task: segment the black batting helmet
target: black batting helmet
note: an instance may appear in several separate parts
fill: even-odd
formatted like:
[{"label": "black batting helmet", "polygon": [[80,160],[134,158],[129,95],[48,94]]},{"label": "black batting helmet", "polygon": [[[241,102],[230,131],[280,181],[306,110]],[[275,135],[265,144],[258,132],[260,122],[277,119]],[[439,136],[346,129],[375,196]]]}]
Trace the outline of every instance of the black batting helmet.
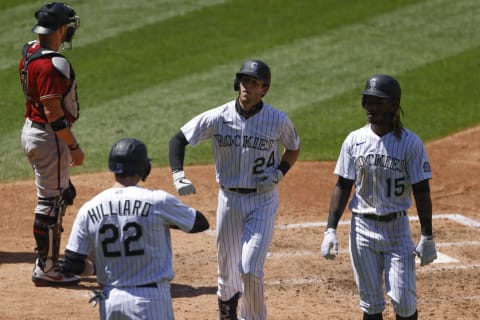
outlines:
[{"label": "black batting helmet", "polygon": [[66,3],[50,2],[41,7],[40,9],[35,12],[35,17],[37,22],[32,29],[32,32],[39,34],[50,34],[57,30],[60,27],[64,25],[68,25],[66,42],[71,42],[74,33],[80,26],[80,19],[73,8]]},{"label": "black batting helmet", "polygon": [[368,95],[392,99],[396,99],[400,100],[401,96],[401,89],[399,84],[397,80],[391,76],[383,74],[379,74],[371,77],[366,81],[364,92],[363,90],[362,95]]},{"label": "black batting helmet", "polygon": [[109,155],[109,168],[115,175],[126,176],[139,175],[143,182],[150,173],[151,167],[150,160],[147,155],[147,150],[146,146],[142,141],[132,138],[123,138],[114,143]]},{"label": "black batting helmet", "polygon": [[253,60],[248,60],[241,65],[240,71],[236,73],[236,76],[234,82],[234,90],[237,91],[239,90],[239,83],[241,75],[248,75],[256,78],[262,80],[264,85],[268,86],[270,85],[271,77],[270,69],[268,65],[262,61],[251,59]]}]

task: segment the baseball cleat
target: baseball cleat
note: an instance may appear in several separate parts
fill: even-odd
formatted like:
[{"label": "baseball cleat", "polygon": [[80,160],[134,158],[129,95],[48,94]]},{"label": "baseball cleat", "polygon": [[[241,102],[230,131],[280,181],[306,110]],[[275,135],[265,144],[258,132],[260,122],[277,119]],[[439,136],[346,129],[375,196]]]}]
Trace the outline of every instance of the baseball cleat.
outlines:
[{"label": "baseball cleat", "polygon": [[81,278],[76,275],[69,275],[62,273],[58,264],[53,266],[46,272],[38,263],[38,258],[37,260],[33,272],[32,276],[32,280],[35,286],[67,286],[74,285],[79,283]]}]

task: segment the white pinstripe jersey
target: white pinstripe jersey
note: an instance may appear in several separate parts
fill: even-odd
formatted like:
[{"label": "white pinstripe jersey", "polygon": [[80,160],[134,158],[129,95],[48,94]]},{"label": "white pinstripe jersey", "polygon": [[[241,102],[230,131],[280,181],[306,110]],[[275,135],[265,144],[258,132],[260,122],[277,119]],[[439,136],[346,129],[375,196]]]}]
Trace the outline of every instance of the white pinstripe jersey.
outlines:
[{"label": "white pinstripe jersey", "polygon": [[97,280],[100,284],[115,286],[133,286],[156,282],[160,280],[171,280],[174,275],[172,264],[172,252],[169,225],[178,225],[185,233],[192,229],[195,221],[196,211],[181,202],[174,196],[161,190],[151,190],[135,186],[121,188],[113,188],[105,190],[83,205],[80,209],[75,219],[70,237],[66,249],[85,255],[94,254],[97,273]]},{"label": "white pinstripe jersey", "polygon": [[411,185],[432,177],[428,158],[423,143],[417,135],[405,128],[399,141],[392,132],[380,137],[373,132],[369,124],[363,127],[350,133],[343,143],[339,157],[334,171],[336,175],[355,181],[355,193],[349,206],[352,211],[359,213],[370,213],[382,215],[397,211],[406,210],[412,205],[411,192]]},{"label": "white pinstripe jersey", "polygon": [[228,187],[255,188],[257,184],[259,177],[275,170],[279,164],[280,158],[280,144],[289,150],[297,150],[299,146],[299,138],[291,121],[285,113],[274,108],[265,102],[260,112],[246,119],[237,112],[235,106],[235,99],[223,105],[198,115],[184,125],[181,129],[186,138],[192,146],[208,139],[212,140],[213,155],[216,172],[216,180],[220,185]]}]

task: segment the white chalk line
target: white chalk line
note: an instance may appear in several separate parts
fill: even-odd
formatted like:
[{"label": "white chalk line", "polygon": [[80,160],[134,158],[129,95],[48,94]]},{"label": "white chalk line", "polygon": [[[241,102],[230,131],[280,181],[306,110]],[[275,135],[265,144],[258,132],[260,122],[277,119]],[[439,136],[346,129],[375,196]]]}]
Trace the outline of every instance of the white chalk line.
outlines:
[{"label": "white chalk line", "polygon": [[[457,213],[447,213],[445,214],[436,214],[432,215],[432,219],[444,219],[453,221],[466,226],[476,228],[480,228],[480,222]],[[318,228],[322,227],[326,227],[327,223],[326,221],[320,221],[318,222],[311,222],[288,224],[281,224],[276,226],[275,229],[283,230],[288,229]],[[212,229],[206,230],[206,234],[212,236],[216,236],[216,230]],[[350,225],[350,220],[346,220],[341,222],[340,220],[339,225]],[[418,221],[418,216],[412,216],[408,218],[411,221]]]},{"label": "white chalk line", "polygon": [[[469,227],[480,228],[480,222],[457,213],[447,213],[445,214],[436,214],[432,216],[432,219],[447,219]],[[302,250],[304,251],[284,252],[280,252],[276,253],[270,252],[267,254],[267,258],[272,259],[282,259],[296,257],[320,255],[320,251],[314,251]],[[327,222],[325,220],[320,222],[313,222],[290,224],[285,224],[279,225],[275,228],[280,230],[291,229],[314,228],[322,227],[326,227]],[[438,243],[436,244],[437,248],[453,247],[457,246],[461,247],[470,246],[480,246],[480,241],[464,241],[462,242],[454,242]],[[456,263],[460,262],[459,260],[437,251],[438,258],[432,263],[437,264]],[[216,230],[211,229],[206,231],[207,234],[211,236],[216,236]],[[351,221],[340,221],[340,225],[349,225]],[[409,217],[409,220],[414,221],[418,220],[418,217]],[[348,250],[340,250],[339,253],[348,253]],[[418,258],[416,263],[419,263]]]},{"label": "white chalk line", "polygon": [[[436,214],[432,215],[432,219],[444,219],[451,220],[460,224],[470,227],[476,228],[480,228],[480,222],[457,213],[448,213],[444,214]],[[278,229],[290,229],[307,228],[311,228],[326,227],[327,223],[325,220],[321,222],[311,222],[291,224],[283,224],[276,227]],[[339,224],[342,225],[350,225],[350,220],[340,221]],[[408,218],[411,221],[418,221],[418,216],[412,216]]]},{"label": "white chalk line", "polygon": [[[428,266],[419,267],[416,272],[420,273],[437,272],[466,269],[480,269],[480,264],[451,265],[445,266],[448,263],[459,263],[459,260],[437,251],[438,258],[433,263]],[[480,222],[457,213],[449,214],[434,214],[431,219],[447,219],[469,227],[480,228]],[[277,285],[295,285],[314,284],[326,282],[322,278],[311,277],[307,278],[274,280],[264,282],[268,285],[274,286]],[[266,255],[268,259],[286,259],[294,257],[298,257],[316,255],[321,258],[320,250],[301,250],[303,251],[285,252],[280,252],[276,253],[270,252]],[[288,229],[311,228],[326,227],[327,222],[309,222],[305,223],[287,224],[278,225],[275,229]],[[462,242],[456,242],[436,243],[437,248],[476,246],[480,246],[480,241],[464,241]],[[480,300],[480,296],[460,297],[463,299]],[[212,236],[216,236],[216,231],[211,229],[206,232]],[[340,221],[339,225],[349,225],[351,221]],[[339,250],[339,254],[349,254],[348,250]],[[418,220],[418,217],[408,217],[412,221]],[[419,258],[416,262],[419,264]]]},{"label": "white chalk line", "polygon": [[[447,263],[459,263],[460,261],[437,251],[438,258],[434,262],[427,266],[417,267],[416,272],[420,274],[425,273],[440,272],[457,270],[480,269],[480,264],[444,265]],[[313,285],[326,283],[326,280],[320,277],[307,277],[303,278],[295,278],[276,280],[271,280],[265,281],[265,285],[270,286],[280,286],[285,285],[292,286],[305,285],[309,284]],[[301,250],[292,252],[280,252],[276,253],[270,252],[267,255],[267,259],[285,259],[306,256],[316,256],[321,257],[320,250]],[[471,219],[459,214],[437,214],[432,216],[433,219],[444,219],[451,220],[469,227],[479,228],[480,224],[478,221]],[[326,222],[311,222],[309,223],[287,224],[280,225],[275,228],[279,229],[313,228],[322,227],[326,227]],[[480,241],[465,241],[461,242],[454,242],[436,243],[437,248],[459,247],[472,246],[480,246]],[[480,296],[457,296],[452,300],[480,301]],[[345,291],[345,294],[351,296],[359,296],[355,291],[349,292]],[[211,229],[206,232],[212,236],[216,236],[216,231]],[[349,254],[348,250],[339,250],[339,254]],[[351,221],[339,221],[343,225],[349,225]],[[409,217],[410,220],[418,220],[418,217]],[[419,260],[417,257],[416,261],[419,265]],[[452,301],[451,296],[448,301]]]},{"label": "white chalk line", "polygon": [[[480,264],[450,265],[445,266],[446,263],[459,263],[460,261],[447,255],[437,251],[437,258],[430,266],[417,267],[417,273],[425,273],[438,272],[467,269],[480,269]],[[312,285],[325,283],[326,281],[319,277],[309,277],[307,278],[297,278],[267,281],[264,283],[269,286],[289,285],[291,286],[313,284]],[[479,222],[459,214],[438,214],[431,217],[434,219],[444,219],[451,220],[469,227],[480,228]],[[281,259],[313,255],[318,255],[320,258],[320,251],[315,251],[304,250],[287,253],[283,252],[277,253],[267,253],[267,259]],[[280,229],[312,228],[321,227],[326,227],[326,222],[314,222],[312,223],[305,223],[281,225],[276,228]],[[437,248],[476,246],[480,246],[480,241],[464,241],[462,242],[456,242],[436,243]],[[480,296],[458,296],[453,300],[480,301]],[[341,221],[340,224],[345,225],[349,225],[351,221]],[[339,250],[339,254],[348,254],[348,250]],[[410,221],[418,220],[418,217],[409,217]],[[419,264],[420,260],[417,258],[415,263]],[[352,292],[353,296],[358,296],[356,292]]]},{"label": "white chalk line", "polygon": [[[442,214],[436,214],[432,215],[432,219],[444,219],[453,221],[465,226],[470,227],[476,228],[480,228],[480,222],[476,220],[467,217],[461,214],[455,213],[444,213]],[[314,222],[305,222],[299,223],[281,224],[276,226],[275,229],[283,230],[290,229],[323,228],[327,226],[327,221],[316,221]],[[212,236],[216,236],[217,234],[216,230],[210,229],[206,231],[206,235]],[[345,220],[338,223],[340,225],[350,225],[350,220]],[[407,217],[411,221],[418,221],[418,217]]]},{"label": "white chalk line", "polygon": [[[302,250],[304,251],[286,252],[280,252],[276,253],[270,252],[266,255],[268,259],[282,259],[298,257],[313,256],[318,255],[316,256],[320,257],[320,250],[316,251]],[[437,252],[437,259],[432,263],[436,264],[459,263],[460,261],[452,257],[438,251]],[[437,247],[465,246],[465,244],[453,243],[445,243],[441,244],[438,244]],[[467,242],[469,246],[480,246],[480,242]],[[348,250],[339,250],[339,254],[348,254]],[[418,263],[421,261],[417,258],[416,261]]]}]

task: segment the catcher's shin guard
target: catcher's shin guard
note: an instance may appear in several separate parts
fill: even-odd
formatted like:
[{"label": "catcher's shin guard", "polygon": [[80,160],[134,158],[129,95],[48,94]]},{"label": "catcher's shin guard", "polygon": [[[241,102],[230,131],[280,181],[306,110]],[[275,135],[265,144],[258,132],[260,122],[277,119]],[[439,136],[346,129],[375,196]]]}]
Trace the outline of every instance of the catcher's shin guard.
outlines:
[{"label": "catcher's shin guard", "polygon": [[226,301],[221,301],[223,300],[218,299],[219,311],[219,319],[222,320],[237,320],[237,312],[238,302],[240,295],[238,291],[232,298]]},{"label": "catcher's shin guard", "polygon": [[52,217],[41,214],[36,214],[33,227],[33,231],[37,246],[36,249],[38,255],[44,262],[48,256],[50,245],[50,231],[51,227],[50,226],[56,224],[56,217]]},{"label": "catcher's shin guard", "polygon": [[34,230],[34,234],[37,244],[37,251],[40,262],[45,270],[49,270],[51,268],[58,262],[59,256],[61,236],[63,229],[62,225],[63,219],[66,209],[66,204],[61,194],[56,197],[50,198],[40,198],[38,202],[44,205],[51,206],[54,215],[50,216],[39,214],[35,214]]}]

